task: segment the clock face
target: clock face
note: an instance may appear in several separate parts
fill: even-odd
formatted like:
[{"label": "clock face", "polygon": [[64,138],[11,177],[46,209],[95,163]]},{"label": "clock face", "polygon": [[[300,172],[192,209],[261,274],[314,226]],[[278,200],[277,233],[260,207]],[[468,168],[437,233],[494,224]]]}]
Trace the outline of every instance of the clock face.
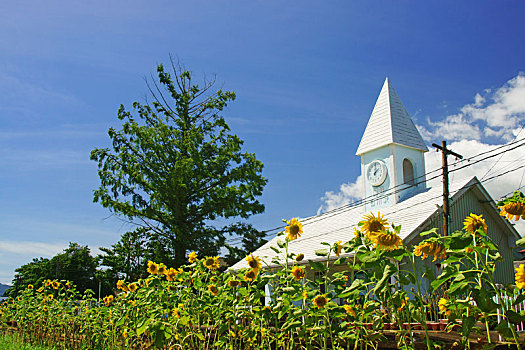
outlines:
[{"label": "clock face", "polygon": [[382,184],[386,179],[387,173],[387,168],[384,162],[383,162],[379,160],[374,160],[374,161],[370,163],[367,169],[366,175],[369,183],[373,186],[378,186]]}]

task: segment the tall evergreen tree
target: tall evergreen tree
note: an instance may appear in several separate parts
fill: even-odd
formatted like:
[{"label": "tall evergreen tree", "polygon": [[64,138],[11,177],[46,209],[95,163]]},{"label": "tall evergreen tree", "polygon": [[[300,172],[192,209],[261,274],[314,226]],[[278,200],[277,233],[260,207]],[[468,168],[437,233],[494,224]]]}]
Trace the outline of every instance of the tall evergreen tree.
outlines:
[{"label": "tall evergreen tree", "polygon": [[195,250],[201,255],[217,254],[224,245],[226,235],[235,230],[232,224],[220,226],[215,219],[247,218],[251,215],[263,212],[265,208],[258,200],[267,181],[261,174],[263,165],[252,153],[247,153],[242,150],[243,141],[233,133],[220,113],[235,96],[233,92],[214,89],[214,81],[205,81],[202,87],[194,83],[190,72],[171,62],[173,76],[160,64],[157,69],[158,77],[150,88],[153,100],[150,104],[133,103],[136,116],[121,106],[118,111],[118,118],[123,122],[121,130],[110,128],[108,133],[112,143],[112,149],[93,149],[91,159],[98,162],[98,172],[100,179],[100,187],[94,191],[94,200],[113,212],[149,229],[162,261],[177,266],[184,264],[188,250]]}]

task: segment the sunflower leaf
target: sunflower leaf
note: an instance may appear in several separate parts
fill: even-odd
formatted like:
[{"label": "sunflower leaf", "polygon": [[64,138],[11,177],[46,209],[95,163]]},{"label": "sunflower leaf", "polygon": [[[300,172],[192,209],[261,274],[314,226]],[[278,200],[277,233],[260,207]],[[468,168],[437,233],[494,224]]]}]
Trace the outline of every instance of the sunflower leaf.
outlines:
[{"label": "sunflower leaf", "polygon": [[437,228],[433,228],[433,229],[426,231],[420,233],[420,236],[424,237],[425,236],[433,234],[435,234],[437,230]]},{"label": "sunflower leaf", "polygon": [[316,261],[308,260],[309,263],[312,268],[319,271],[324,271],[326,270],[326,266],[325,265],[321,263]]},{"label": "sunflower leaf", "polygon": [[329,252],[328,251],[327,249],[318,249],[314,251],[317,256],[327,256]]},{"label": "sunflower leaf", "polygon": [[524,301],[525,299],[525,294],[520,294],[513,303],[513,305],[518,305]]},{"label": "sunflower leaf", "polygon": [[525,315],[523,315],[512,310],[507,310],[506,314],[509,321],[510,322],[514,324],[518,324],[522,322],[525,322]]},{"label": "sunflower leaf", "polygon": [[523,238],[522,238],[516,241],[516,245],[520,247],[525,247],[525,237]]}]

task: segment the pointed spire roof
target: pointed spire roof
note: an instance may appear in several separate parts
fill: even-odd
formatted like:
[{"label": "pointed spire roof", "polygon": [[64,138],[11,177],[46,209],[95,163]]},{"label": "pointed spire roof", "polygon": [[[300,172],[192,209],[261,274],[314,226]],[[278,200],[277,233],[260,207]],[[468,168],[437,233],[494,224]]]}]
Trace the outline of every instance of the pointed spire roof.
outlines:
[{"label": "pointed spire roof", "polygon": [[387,77],[385,81],[375,105],[356,153],[357,156],[367,152],[392,143],[406,146],[424,151],[429,151],[417,129]]}]

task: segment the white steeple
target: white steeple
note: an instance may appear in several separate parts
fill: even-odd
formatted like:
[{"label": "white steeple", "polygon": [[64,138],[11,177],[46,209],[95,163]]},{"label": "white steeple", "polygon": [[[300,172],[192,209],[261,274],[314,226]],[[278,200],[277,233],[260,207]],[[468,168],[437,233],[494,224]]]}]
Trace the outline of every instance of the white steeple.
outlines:
[{"label": "white steeple", "polygon": [[374,210],[397,203],[426,188],[424,176],[425,172],[424,154],[428,149],[418,131],[388,79],[386,78],[363,135],[356,154],[361,157],[361,166],[363,178],[364,194],[363,198],[367,199],[365,210]]},{"label": "white steeple", "polygon": [[429,150],[428,149],[414,124],[390,82],[388,78],[386,78],[358,148],[356,154],[359,155],[390,144],[397,144],[421,150],[425,152]]}]

